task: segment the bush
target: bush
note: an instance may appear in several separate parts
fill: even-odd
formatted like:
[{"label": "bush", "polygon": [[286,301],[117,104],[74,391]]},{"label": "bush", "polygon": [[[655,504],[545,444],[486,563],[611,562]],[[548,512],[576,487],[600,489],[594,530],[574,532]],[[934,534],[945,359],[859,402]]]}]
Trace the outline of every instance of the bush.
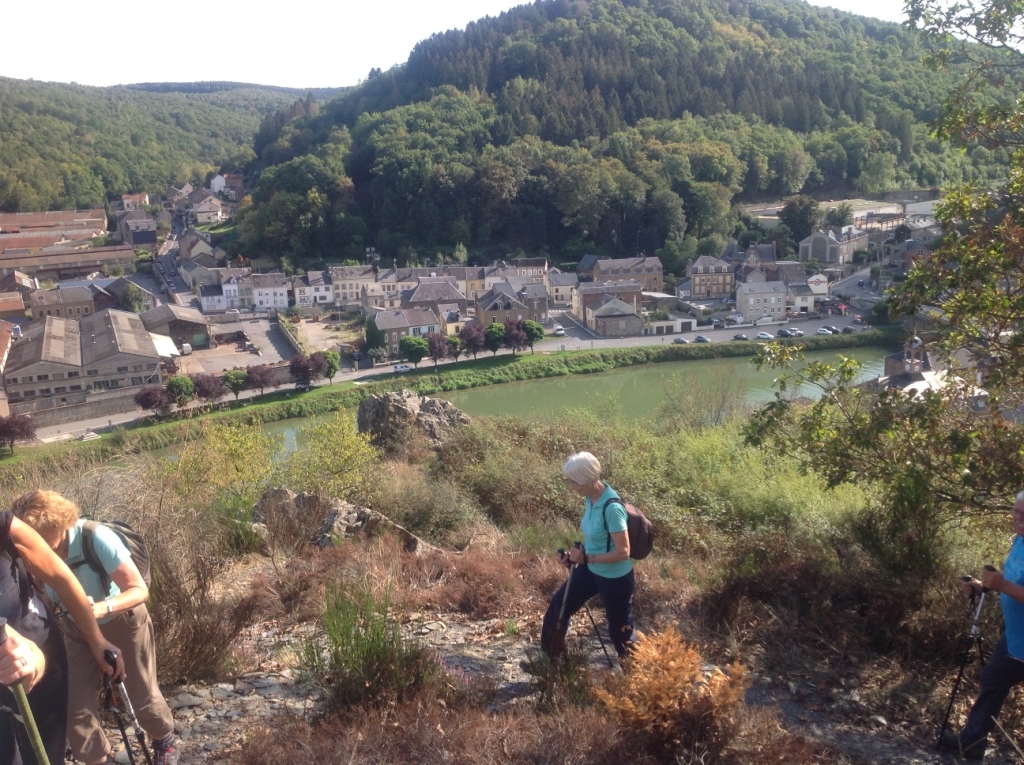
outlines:
[{"label": "bush", "polygon": [[438,661],[426,647],[403,639],[399,624],[389,617],[389,598],[386,594],[378,599],[367,588],[356,586],[349,592],[341,585],[329,586],[326,595],[326,611],[320,619],[327,643],[325,648],[315,641],[305,644],[300,666],[306,679],[323,690],[336,711],[355,706],[377,706],[409,700],[421,690],[439,686],[443,671]]},{"label": "bush", "polygon": [[740,714],[745,690],[749,683],[743,665],[735,663],[725,671],[715,668],[705,673],[703,659],[695,647],[684,643],[677,632],[671,628],[663,632],[640,637],[630,659],[630,671],[616,678],[606,690],[597,690],[598,697],[617,717],[621,726],[630,733],[636,746],[652,754],[693,756],[704,761],[718,757],[740,731]]}]

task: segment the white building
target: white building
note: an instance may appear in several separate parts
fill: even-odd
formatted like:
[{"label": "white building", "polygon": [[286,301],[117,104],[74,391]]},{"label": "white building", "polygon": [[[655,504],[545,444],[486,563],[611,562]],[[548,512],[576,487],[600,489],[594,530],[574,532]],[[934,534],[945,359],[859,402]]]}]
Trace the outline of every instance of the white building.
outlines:
[{"label": "white building", "polygon": [[253,274],[253,305],[258,309],[266,310],[271,309],[285,310],[289,307],[288,298],[288,277],[281,273],[273,273],[269,274]]}]

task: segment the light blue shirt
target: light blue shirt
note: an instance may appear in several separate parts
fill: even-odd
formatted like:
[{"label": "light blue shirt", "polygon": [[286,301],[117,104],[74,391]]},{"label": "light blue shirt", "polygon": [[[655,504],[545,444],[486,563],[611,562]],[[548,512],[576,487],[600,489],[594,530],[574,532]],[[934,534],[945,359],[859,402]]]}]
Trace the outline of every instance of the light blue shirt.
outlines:
[{"label": "light blue shirt", "polygon": [[[1024,660],[1024,605],[1002,592],[1000,598],[1005,625],[1008,653],[1015,658]],[[1004,565],[1003,575],[1004,579],[1018,585],[1024,586],[1024,540],[1017,535],[1012,546]]]},{"label": "light blue shirt", "polygon": [[[627,516],[623,504],[617,501],[609,503],[605,510],[605,503],[611,498],[618,498],[617,494],[608,484],[596,503],[587,496],[585,500],[585,512],[580,526],[584,539],[584,548],[587,555],[602,554],[615,550],[615,543],[609,534],[627,530]],[[590,563],[588,567],[592,573],[605,578],[616,578],[624,576],[633,570],[633,560],[628,559],[613,563]]]},{"label": "light blue shirt", "polygon": [[[117,584],[111,580],[108,588],[104,591],[104,584],[99,574],[84,562],[82,534],[84,519],[80,519],[75,526],[68,530],[68,556],[66,562],[81,584],[86,594],[98,603],[115,596],[121,592]],[[131,559],[131,553],[116,532],[100,525],[96,529],[93,540],[96,556],[108,576],[123,563]],[[53,601],[60,602],[56,593],[47,585],[46,592]],[[113,617],[108,616],[97,620],[101,625],[109,622]]]}]

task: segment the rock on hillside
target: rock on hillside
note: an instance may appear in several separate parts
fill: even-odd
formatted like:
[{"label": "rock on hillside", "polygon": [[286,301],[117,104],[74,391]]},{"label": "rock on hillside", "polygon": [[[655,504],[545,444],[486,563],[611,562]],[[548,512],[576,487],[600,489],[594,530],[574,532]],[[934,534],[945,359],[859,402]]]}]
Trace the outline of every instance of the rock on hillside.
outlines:
[{"label": "rock on hillside", "polygon": [[417,428],[435,448],[441,445],[453,429],[469,424],[470,418],[449,402],[418,395],[408,390],[370,396],[360,404],[357,417],[358,430],[362,433],[368,433],[374,445],[386,448],[398,442],[410,428]]}]

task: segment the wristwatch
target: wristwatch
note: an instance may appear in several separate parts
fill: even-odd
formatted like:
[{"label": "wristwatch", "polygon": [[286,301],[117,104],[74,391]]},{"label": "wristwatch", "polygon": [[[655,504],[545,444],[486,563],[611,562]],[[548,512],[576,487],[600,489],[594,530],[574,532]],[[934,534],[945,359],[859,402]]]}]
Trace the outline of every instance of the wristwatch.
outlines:
[{"label": "wristwatch", "polygon": [[113,613],[114,609],[112,601],[107,600],[109,601],[106,601],[106,613],[109,615]]}]

